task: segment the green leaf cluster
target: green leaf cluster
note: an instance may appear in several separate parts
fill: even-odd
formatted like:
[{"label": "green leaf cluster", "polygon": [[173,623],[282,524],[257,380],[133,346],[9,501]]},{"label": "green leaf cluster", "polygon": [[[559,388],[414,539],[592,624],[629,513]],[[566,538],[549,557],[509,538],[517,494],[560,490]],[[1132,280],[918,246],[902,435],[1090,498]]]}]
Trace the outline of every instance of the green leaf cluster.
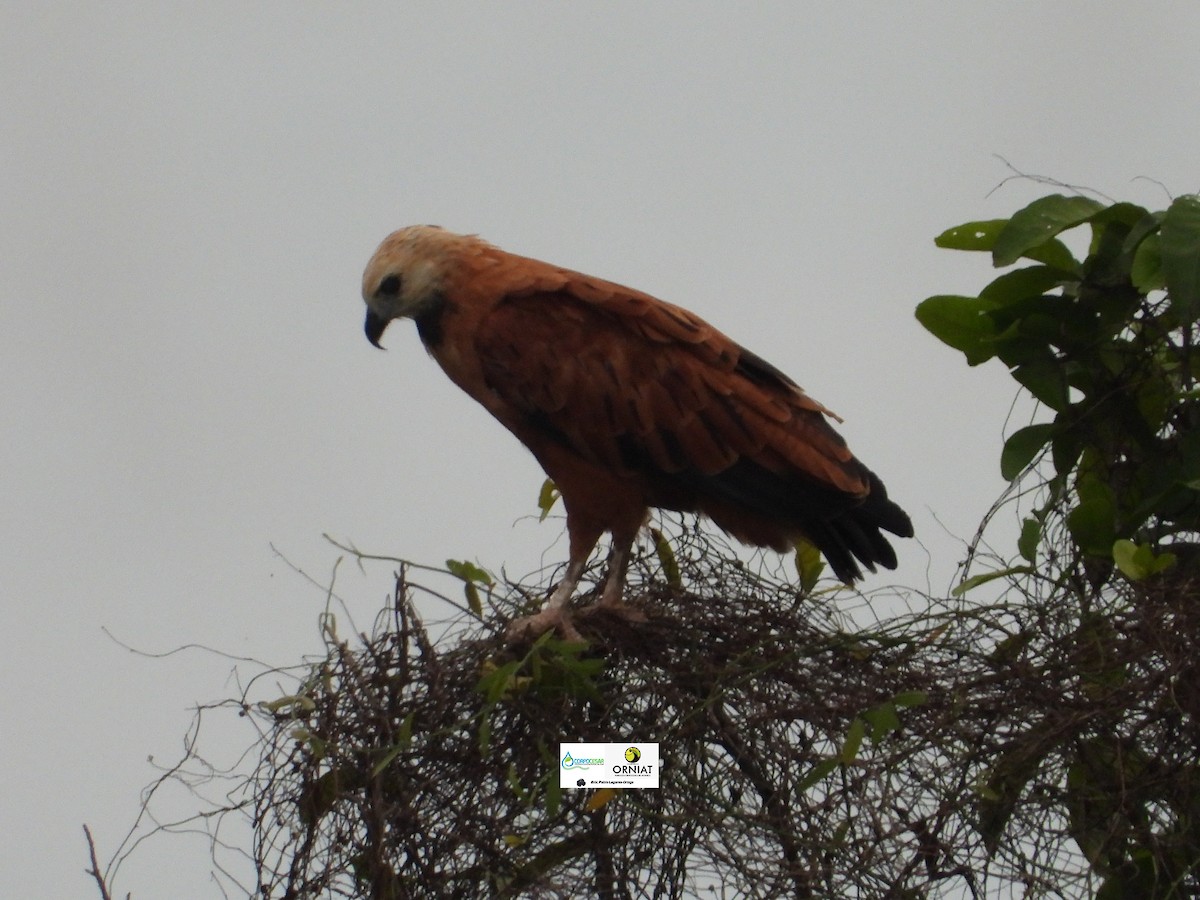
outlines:
[{"label": "green leaf cluster", "polygon": [[[1014,557],[1005,566],[964,579],[955,595],[1000,578],[1012,586],[1005,607],[1017,624],[989,653],[989,665],[1021,686],[1056,676],[1061,687],[1039,716],[1007,732],[974,782],[975,826],[989,852],[997,852],[1031,804],[1051,783],[1062,799],[1069,834],[1093,868],[1097,898],[1191,896],[1180,889],[1196,872],[1200,834],[1194,760],[1188,758],[1195,712],[1178,698],[1194,667],[1174,646],[1191,630],[1186,606],[1194,602],[1194,551],[1200,526],[1200,399],[1196,376],[1200,335],[1200,196],[1177,197],[1165,211],[1058,194],[1036,200],[1009,218],[967,223],[937,237],[940,247],[988,253],[1000,273],[976,296],[934,296],[919,305],[916,317],[933,335],[962,353],[972,367],[996,358],[1044,413],[1007,437],[1000,455],[1001,473],[1039,503],[1022,521]],[[1182,764],[1162,748],[1182,748]],[[1069,247],[1087,247],[1079,259]],[[1171,736],[1155,741],[1155,728]]]},{"label": "green leaf cluster", "polygon": [[[1068,772],[1065,799],[1068,818],[1068,831],[1101,878],[1095,900],[1121,900],[1128,897],[1181,898],[1193,895],[1182,884],[1198,863],[1195,858],[1197,810],[1194,806],[1194,794],[1160,789],[1173,783],[1158,761],[1146,755],[1133,742],[1109,736],[1082,739]],[[1162,810],[1170,810],[1173,827],[1152,834],[1148,824]]]},{"label": "green leaf cluster", "polygon": [[452,575],[464,581],[464,596],[470,611],[478,618],[483,618],[482,600],[479,591],[481,586],[489,590],[494,586],[495,580],[485,569],[469,561],[448,559],[446,563],[446,570]]},{"label": "green leaf cluster", "polygon": [[[1146,542],[1200,529],[1200,409],[1194,376],[1198,361],[1194,341],[1200,319],[1200,196],[1177,197],[1165,211],[1151,211],[1131,203],[1105,204],[1087,197],[1057,194],[1038,199],[1007,219],[972,222],[944,232],[935,242],[945,248],[990,253],[994,267],[1005,270],[975,296],[940,295],[928,298],[917,307],[917,320],[944,343],[962,352],[972,367],[995,358],[1050,415],[1050,420],[1029,425],[1008,436],[1000,457],[1002,475],[1010,481],[1047,456],[1054,472],[1048,506],[1070,503],[1066,524],[1082,556],[1113,561],[1116,541]],[[1043,510],[1024,524],[1020,552],[1029,563],[1034,563]],[[1144,558],[1136,562],[1121,543],[1125,574],[1134,579],[1162,570]],[[1076,229],[1086,230],[1088,252],[1078,260],[1062,238]]]},{"label": "green leaf cluster", "polygon": [[[505,703],[527,702],[543,704],[566,699],[572,702],[601,699],[601,692],[596,682],[606,667],[605,659],[587,654],[587,644],[576,641],[565,641],[555,637],[553,632],[546,632],[538,638],[522,656],[500,663],[490,660],[484,662],[476,688],[485,700],[478,714],[477,738],[480,754],[485,755],[491,751],[492,722],[498,708]],[[512,767],[507,775],[509,786],[522,802],[533,808],[541,796],[546,817],[554,818],[560,809],[561,793],[556,762],[548,748],[539,741],[539,749],[546,763],[543,776],[530,788],[524,788]],[[508,841],[510,846],[518,846],[523,838],[515,835]],[[529,864],[541,871],[541,862],[535,860]]]},{"label": "green leaf cluster", "polygon": [[816,763],[799,782],[798,790],[806,791],[840,768],[854,763],[858,756],[864,740],[868,739],[873,744],[878,744],[901,727],[901,709],[924,705],[929,698],[923,691],[905,691],[863,712],[851,721],[839,752]]},{"label": "green leaf cluster", "polygon": [[521,657],[500,663],[489,661],[484,664],[476,689],[484,695],[484,705],[479,715],[480,723],[478,735],[481,752],[487,752],[490,742],[492,713],[499,704],[518,695],[527,694],[536,700],[547,701],[566,697],[580,701],[601,699],[601,693],[595,682],[606,666],[605,659],[587,654],[588,645],[582,642],[561,640],[551,631],[540,636]]}]

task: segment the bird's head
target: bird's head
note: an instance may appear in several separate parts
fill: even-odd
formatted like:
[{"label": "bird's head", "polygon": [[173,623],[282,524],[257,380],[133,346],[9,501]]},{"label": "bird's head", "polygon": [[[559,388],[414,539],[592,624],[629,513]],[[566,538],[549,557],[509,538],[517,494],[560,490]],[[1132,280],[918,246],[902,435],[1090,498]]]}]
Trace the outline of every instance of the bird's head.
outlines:
[{"label": "bird's head", "polygon": [[369,341],[377,347],[384,331],[391,320],[403,317],[416,318],[441,302],[449,275],[459,249],[470,239],[435,226],[420,225],[407,227],[391,234],[383,241],[370,260],[364,272],[362,290],[367,309],[364,331]]}]

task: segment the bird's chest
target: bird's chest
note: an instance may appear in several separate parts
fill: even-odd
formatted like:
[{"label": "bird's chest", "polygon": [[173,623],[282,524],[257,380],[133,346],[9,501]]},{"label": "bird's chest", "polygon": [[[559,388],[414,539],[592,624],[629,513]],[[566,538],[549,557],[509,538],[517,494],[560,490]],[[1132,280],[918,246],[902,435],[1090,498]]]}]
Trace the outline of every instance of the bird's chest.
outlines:
[{"label": "bird's chest", "polygon": [[[421,336],[427,350],[451,380],[462,390],[486,408],[504,423],[508,424],[507,408],[487,381],[484,365],[475,342],[477,328],[470,318],[452,307],[443,310],[435,327],[422,329]],[[431,341],[427,335],[437,337]]]}]

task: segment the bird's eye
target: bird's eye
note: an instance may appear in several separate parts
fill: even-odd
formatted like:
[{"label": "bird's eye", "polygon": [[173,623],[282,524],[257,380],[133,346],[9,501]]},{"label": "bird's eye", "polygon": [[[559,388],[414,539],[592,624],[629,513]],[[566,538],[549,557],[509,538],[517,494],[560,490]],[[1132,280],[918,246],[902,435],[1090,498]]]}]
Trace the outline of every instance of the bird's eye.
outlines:
[{"label": "bird's eye", "polygon": [[391,274],[384,278],[380,283],[378,290],[379,295],[393,297],[399,294],[402,279],[396,274]]}]

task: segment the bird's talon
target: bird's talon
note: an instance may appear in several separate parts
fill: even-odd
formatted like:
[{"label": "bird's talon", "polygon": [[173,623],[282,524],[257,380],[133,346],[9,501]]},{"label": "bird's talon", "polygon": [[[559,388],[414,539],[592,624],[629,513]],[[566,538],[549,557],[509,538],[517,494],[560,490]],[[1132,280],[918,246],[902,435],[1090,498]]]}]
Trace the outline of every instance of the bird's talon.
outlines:
[{"label": "bird's talon", "polygon": [[548,631],[555,630],[567,641],[583,641],[582,636],[575,627],[569,612],[562,608],[548,608],[534,614],[513,620],[506,629],[505,638],[510,643],[516,643],[525,640],[534,640]]},{"label": "bird's talon", "polygon": [[644,623],[649,621],[647,616],[642,610],[618,600],[601,599],[596,605],[583,610],[580,614],[586,614],[594,611],[598,612],[602,611],[631,623]]}]

